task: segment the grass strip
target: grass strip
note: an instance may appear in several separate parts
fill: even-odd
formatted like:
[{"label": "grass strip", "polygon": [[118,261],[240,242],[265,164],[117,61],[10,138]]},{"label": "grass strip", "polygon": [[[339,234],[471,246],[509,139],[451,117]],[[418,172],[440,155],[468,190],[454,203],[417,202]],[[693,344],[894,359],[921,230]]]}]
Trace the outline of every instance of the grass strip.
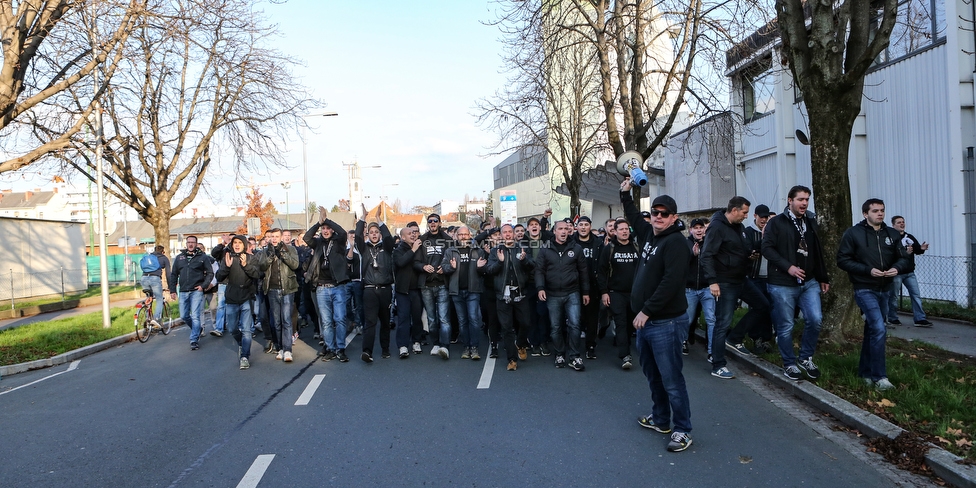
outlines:
[{"label": "grass strip", "polygon": [[[101,295],[101,290],[99,286],[94,286],[88,288],[85,292],[65,295],[64,300],[59,296],[54,296],[46,298],[26,301],[15,301],[14,307],[17,309],[22,309],[27,307],[36,306],[65,301],[75,300],[97,296]],[[131,291],[136,289],[136,285],[117,285],[109,287],[109,294]],[[0,303],[0,311],[6,311],[12,309],[10,301],[4,303]]]}]

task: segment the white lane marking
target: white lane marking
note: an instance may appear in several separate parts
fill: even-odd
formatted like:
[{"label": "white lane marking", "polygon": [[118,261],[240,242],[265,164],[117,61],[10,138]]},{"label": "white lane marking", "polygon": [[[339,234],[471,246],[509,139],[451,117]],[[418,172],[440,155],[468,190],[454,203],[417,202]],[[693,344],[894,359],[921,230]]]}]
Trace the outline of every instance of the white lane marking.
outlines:
[{"label": "white lane marking", "polygon": [[27,387],[62,374],[75,370],[80,362],[80,360],[75,360],[70,363],[68,368],[66,370],[56,373],[50,375],[39,379],[34,381],[27,384],[22,385],[0,393],[0,395],[6,394],[17,390],[21,388]]},{"label": "white lane marking", "polygon": [[295,403],[296,406],[303,405],[307,405],[325,377],[325,374],[318,374],[313,377],[308,385]]},{"label": "white lane marking", "polygon": [[261,454],[263,455],[258,455],[240,482],[238,483],[237,488],[253,488],[257,486],[261,480],[265,472],[274,458],[275,454]]},{"label": "white lane marking", "polygon": [[477,389],[489,389],[493,373],[496,360],[497,359],[489,357],[485,362],[481,376],[478,384]]}]

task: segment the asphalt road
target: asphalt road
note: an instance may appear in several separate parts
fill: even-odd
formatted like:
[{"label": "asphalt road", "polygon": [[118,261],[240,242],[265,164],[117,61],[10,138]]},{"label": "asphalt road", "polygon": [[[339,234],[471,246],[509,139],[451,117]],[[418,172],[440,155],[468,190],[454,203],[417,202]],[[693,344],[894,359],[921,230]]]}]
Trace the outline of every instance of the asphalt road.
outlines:
[{"label": "asphalt road", "polygon": [[91,486],[517,486],[809,486],[918,486],[928,482],[892,469],[847,433],[755,376],[724,380],[711,377],[701,349],[695,346],[684,368],[692,406],[693,446],[683,453],[666,453],[667,437],[637,426],[636,417],[650,412],[650,395],[640,370],[622,371],[609,346],[603,346],[584,372],[553,368],[551,358],[530,358],[512,374],[502,362],[460,360],[457,346],[448,362],[424,353],[403,361],[395,357],[366,364],[359,360],[360,338],[351,342],[349,363],[315,361],[314,348],[297,343],[294,363],[284,364],[260,352],[261,342],[255,342],[250,370],[238,370],[237,347],[231,337],[202,339],[200,351],[189,351],[186,327],[142,344],[134,342],[84,358],[75,364],[4,377],[0,389],[0,487]]}]

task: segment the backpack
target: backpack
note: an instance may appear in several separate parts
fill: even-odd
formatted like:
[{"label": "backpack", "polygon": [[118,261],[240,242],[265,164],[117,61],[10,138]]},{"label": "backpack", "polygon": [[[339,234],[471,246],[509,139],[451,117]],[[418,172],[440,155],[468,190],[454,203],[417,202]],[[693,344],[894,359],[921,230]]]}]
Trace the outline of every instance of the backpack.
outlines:
[{"label": "backpack", "polygon": [[159,270],[161,266],[158,259],[156,255],[151,253],[147,253],[141,258],[139,263],[143,273],[149,273],[154,272]]}]

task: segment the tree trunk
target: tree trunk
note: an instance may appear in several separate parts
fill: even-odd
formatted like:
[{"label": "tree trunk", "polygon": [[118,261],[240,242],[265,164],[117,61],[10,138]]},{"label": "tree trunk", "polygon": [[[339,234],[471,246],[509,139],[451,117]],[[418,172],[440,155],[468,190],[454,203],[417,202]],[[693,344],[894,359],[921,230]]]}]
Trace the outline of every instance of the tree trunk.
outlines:
[{"label": "tree trunk", "polygon": [[823,298],[823,325],[821,338],[840,343],[860,333],[858,308],[854,302],[852,288],[847,275],[836,266],[836,255],[842,235],[852,225],[851,210],[850,182],[848,170],[848,156],[853,125],[860,110],[859,100],[852,103],[850,99],[854,95],[849,93],[838,97],[836,92],[819,96],[808,97],[812,174],[815,206],[825,260],[830,278],[830,290]]}]

